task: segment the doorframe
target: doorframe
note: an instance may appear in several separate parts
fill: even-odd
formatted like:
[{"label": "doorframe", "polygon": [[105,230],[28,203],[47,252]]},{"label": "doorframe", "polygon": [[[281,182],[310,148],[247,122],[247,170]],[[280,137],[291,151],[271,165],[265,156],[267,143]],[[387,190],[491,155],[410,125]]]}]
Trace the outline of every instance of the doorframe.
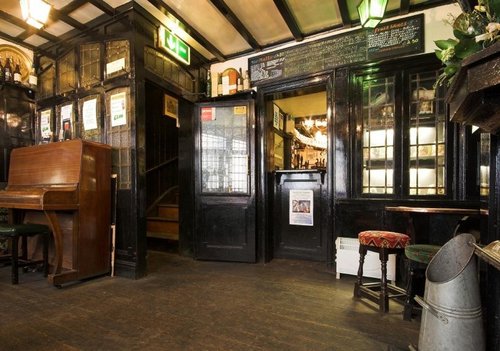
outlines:
[{"label": "doorframe", "polygon": [[334,267],[333,217],[334,189],[334,165],[333,118],[333,72],[324,72],[303,78],[285,81],[276,84],[259,86],[257,91],[256,132],[256,157],[257,209],[257,257],[259,262],[268,262],[273,259],[274,247],[269,200],[271,179],[273,175],[266,162],[269,145],[267,136],[271,123],[266,117],[266,97],[270,95],[317,86],[325,86],[327,101],[327,121],[328,125],[327,148],[327,168],[326,196],[321,200],[327,214],[325,233],[327,233],[327,246],[325,262],[329,269]]}]

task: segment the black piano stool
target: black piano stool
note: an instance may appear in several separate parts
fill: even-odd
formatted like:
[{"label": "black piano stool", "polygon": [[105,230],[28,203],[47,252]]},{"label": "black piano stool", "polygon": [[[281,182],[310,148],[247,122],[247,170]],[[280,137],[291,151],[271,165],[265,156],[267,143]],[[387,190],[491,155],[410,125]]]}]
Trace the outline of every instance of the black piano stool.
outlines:
[{"label": "black piano stool", "polygon": [[[43,263],[44,276],[48,276],[48,242],[51,231],[48,226],[40,224],[0,224],[0,239],[10,239],[11,243],[11,252],[12,250],[11,258],[12,272],[11,276],[12,278],[12,284],[18,284],[19,280],[18,270],[19,266],[19,262],[26,266]],[[43,244],[43,261],[32,261],[27,259],[27,237],[35,236],[39,234],[42,238]],[[20,258],[19,256],[19,247],[18,249],[19,238],[22,238],[22,253]]]}]

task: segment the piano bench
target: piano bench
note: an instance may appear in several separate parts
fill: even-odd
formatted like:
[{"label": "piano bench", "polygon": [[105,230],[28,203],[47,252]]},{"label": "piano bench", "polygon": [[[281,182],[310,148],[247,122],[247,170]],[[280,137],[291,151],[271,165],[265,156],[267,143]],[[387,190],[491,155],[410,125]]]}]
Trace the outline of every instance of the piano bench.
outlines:
[{"label": "piano bench", "polygon": [[[18,284],[19,280],[18,270],[20,261],[24,265],[28,266],[43,263],[44,274],[45,278],[48,274],[48,254],[49,236],[51,232],[50,228],[48,226],[40,224],[0,224],[0,239],[10,239],[11,247],[11,258],[12,272],[11,274],[12,284]],[[33,261],[27,259],[27,237],[31,237],[38,235],[42,236],[43,247],[43,261]],[[22,253],[20,258],[19,256],[19,246],[18,248],[19,238],[22,238]]]}]

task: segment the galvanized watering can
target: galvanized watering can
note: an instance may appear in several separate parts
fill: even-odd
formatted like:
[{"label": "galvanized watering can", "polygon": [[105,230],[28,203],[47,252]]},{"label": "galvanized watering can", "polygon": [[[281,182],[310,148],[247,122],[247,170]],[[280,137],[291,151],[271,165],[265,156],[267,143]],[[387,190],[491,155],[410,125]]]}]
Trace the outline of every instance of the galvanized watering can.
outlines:
[{"label": "galvanized watering can", "polygon": [[415,301],[423,307],[418,346],[418,351],[443,351],[447,350],[460,351],[480,351],[485,350],[485,341],[483,325],[477,266],[477,259],[474,253],[474,236],[466,233],[458,235],[446,243],[431,260],[426,271],[426,281],[424,298],[416,297]]}]

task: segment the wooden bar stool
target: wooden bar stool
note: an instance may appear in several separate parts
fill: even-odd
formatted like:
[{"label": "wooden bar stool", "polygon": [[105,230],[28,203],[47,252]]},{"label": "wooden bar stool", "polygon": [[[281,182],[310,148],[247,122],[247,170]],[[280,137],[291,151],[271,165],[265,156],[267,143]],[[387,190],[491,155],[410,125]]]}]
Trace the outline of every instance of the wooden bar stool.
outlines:
[{"label": "wooden bar stool", "polygon": [[[381,312],[389,312],[389,298],[403,297],[407,296],[405,290],[391,284],[387,284],[387,262],[390,254],[403,254],[405,247],[410,243],[410,238],[408,235],[389,231],[368,230],[358,234],[360,259],[359,260],[359,266],[357,276],[357,281],[354,288],[354,296],[358,298],[365,297],[377,303]],[[370,283],[362,283],[363,271],[363,266],[365,257],[368,250],[378,252],[381,263],[381,278],[380,282]]]},{"label": "wooden bar stool", "polygon": [[[9,239],[11,243],[11,260],[12,272],[11,274],[12,284],[18,284],[19,280],[18,268],[20,262],[24,265],[28,266],[43,263],[44,274],[45,278],[48,274],[48,242],[51,231],[48,226],[39,224],[17,224],[13,225],[7,224],[0,224],[0,239]],[[27,259],[27,237],[31,237],[38,235],[42,236],[43,245],[43,261],[32,261]],[[19,238],[22,238],[22,246],[21,244],[22,252],[21,257],[19,257],[19,250],[18,246]]]}]

